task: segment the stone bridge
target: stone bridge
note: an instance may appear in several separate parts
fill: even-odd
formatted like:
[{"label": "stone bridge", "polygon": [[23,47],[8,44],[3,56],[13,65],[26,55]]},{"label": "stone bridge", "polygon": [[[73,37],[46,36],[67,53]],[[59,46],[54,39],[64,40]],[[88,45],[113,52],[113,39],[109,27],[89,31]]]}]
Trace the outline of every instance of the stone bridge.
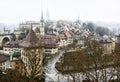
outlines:
[{"label": "stone bridge", "polygon": [[15,40],[14,34],[0,34],[0,47],[2,47],[6,42]]}]

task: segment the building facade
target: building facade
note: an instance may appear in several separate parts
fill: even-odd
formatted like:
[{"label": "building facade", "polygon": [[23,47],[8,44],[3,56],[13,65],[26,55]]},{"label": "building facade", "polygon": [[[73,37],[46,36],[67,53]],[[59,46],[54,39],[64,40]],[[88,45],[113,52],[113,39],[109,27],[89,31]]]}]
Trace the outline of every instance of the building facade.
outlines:
[{"label": "building facade", "polygon": [[104,40],[101,40],[100,43],[102,48],[103,54],[112,54],[115,50],[115,41],[108,39]]},{"label": "building facade", "polygon": [[39,34],[44,35],[45,33],[45,25],[43,17],[43,12],[41,15],[41,20],[37,22],[38,21],[28,21],[24,23],[20,23],[19,25],[19,29],[23,32],[29,31],[29,30],[32,26],[33,31],[37,34]]},{"label": "building facade", "polygon": [[42,61],[43,59],[42,52],[43,54],[42,49],[40,42],[36,36],[37,35],[33,32],[32,27],[29,31],[28,35],[26,37],[19,45],[22,49],[21,54],[21,58],[23,62],[24,68],[24,72],[25,70],[26,75],[31,76],[29,77],[41,76],[43,72],[42,67]]},{"label": "building facade", "polygon": [[6,56],[2,54],[0,54],[0,70],[4,71],[5,70],[8,68],[7,65],[7,60],[8,60]]}]

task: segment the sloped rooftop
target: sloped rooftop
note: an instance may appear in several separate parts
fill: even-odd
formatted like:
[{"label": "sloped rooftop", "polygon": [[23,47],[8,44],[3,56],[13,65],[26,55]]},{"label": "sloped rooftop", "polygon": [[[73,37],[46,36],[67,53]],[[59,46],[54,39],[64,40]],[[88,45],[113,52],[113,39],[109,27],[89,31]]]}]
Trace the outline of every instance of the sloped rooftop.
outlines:
[{"label": "sloped rooftop", "polygon": [[22,47],[36,47],[41,46],[40,43],[40,42],[37,37],[35,33],[33,32],[32,27],[29,31],[28,35],[26,37],[19,45]]},{"label": "sloped rooftop", "polygon": [[8,60],[6,56],[2,54],[0,54],[0,63],[4,62]]}]

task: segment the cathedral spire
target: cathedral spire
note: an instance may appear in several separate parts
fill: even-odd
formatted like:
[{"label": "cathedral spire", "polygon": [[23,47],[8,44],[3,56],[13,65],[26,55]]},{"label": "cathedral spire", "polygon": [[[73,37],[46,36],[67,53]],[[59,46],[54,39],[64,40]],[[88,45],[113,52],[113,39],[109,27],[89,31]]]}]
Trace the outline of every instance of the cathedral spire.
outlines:
[{"label": "cathedral spire", "polygon": [[46,16],[46,20],[49,21],[50,19],[49,10],[47,6]]},{"label": "cathedral spire", "polygon": [[40,27],[39,26],[40,31],[39,29],[40,34],[44,35],[44,28],[45,24],[44,26],[45,23],[43,17],[43,11],[41,6],[41,14]]},{"label": "cathedral spire", "polygon": [[44,22],[43,15],[43,9],[41,7],[41,18],[40,22]]}]

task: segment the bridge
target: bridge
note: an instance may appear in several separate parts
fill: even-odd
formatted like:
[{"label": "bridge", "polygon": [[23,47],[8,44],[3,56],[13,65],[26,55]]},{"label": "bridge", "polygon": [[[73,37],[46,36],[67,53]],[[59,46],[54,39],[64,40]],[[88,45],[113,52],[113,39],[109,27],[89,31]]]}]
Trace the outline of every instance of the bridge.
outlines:
[{"label": "bridge", "polygon": [[14,34],[10,33],[12,34],[0,34],[0,47],[2,47],[6,42],[10,41],[14,41],[16,39]]}]

